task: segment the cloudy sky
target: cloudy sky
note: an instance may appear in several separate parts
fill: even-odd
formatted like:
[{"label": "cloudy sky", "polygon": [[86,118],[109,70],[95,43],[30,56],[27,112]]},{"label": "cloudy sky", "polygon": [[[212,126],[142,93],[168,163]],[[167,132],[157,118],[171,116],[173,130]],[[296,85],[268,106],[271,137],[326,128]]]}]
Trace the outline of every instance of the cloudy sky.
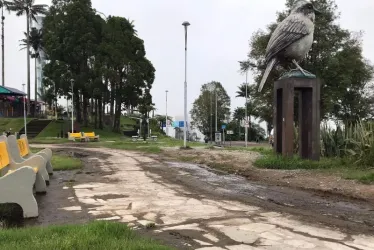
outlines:
[{"label": "cloudy sky", "polygon": [[[239,73],[238,61],[245,59],[248,51],[248,42],[253,32],[264,28],[275,19],[276,11],[284,9],[285,0],[191,0],[185,1],[175,0],[93,0],[93,7],[107,15],[116,15],[126,17],[135,21],[136,28],[140,37],[145,40],[147,55],[156,68],[156,78],[152,91],[153,99],[159,114],[165,114],[165,90],[169,90],[168,99],[168,115],[183,117],[184,48],[184,32],[182,22],[186,20],[191,23],[188,33],[188,109],[191,109],[193,101],[198,97],[201,85],[212,80],[220,81],[226,89],[231,98],[232,110],[236,107],[244,104],[244,99],[234,97],[238,85],[245,81],[245,76]],[[6,14],[5,25],[5,69],[6,85],[22,89],[22,83],[26,83],[26,50],[19,51],[19,40],[23,38],[23,33],[26,28],[26,17],[17,17],[13,14]],[[364,30],[364,56],[374,62],[374,29],[371,24],[374,20],[374,0],[357,0],[353,2],[349,0],[336,0],[341,12],[340,24],[345,28],[356,31]],[[35,0],[36,3],[50,4],[49,0]],[[34,79],[32,70],[31,79]],[[253,81],[250,75],[249,82]]]}]

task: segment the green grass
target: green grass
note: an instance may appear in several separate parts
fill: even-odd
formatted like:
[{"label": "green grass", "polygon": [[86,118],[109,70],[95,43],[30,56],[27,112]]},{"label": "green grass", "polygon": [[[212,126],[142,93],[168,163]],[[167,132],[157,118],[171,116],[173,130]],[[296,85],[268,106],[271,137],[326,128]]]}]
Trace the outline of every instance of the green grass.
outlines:
[{"label": "green grass", "polygon": [[[79,169],[83,167],[83,164],[81,160],[70,156],[64,155],[53,154],[51,163],[53,167],[54,170],[57,171],[70,170]],[[41,150],[42,149],[36,148],[30,148],[33,153],[35,153]]]},{"label": "green grass", "polygon": [[[0,118],[0,133],[7,131],[11,128],[12,130],[12,132],[19,132],[24,126],[24,119],[22,118]],[[33,119],[31,118],[27,118],[27,122],[29,122]]]},{"label": "green grass", "polygon": [[342,159],[338,158],[323,158],[319,161],[304,160],[296,156],[289,158],[273,154],[267,154],[255,161],[255,166],[260,168],[275,169],[291,170],[300,169],[305,169],[309,170],[316,169],[329,169],[340,168],[349,164]]},{"label": "green grass", "polygon": [[79,169],[83,167],[83,164],[81,160],[70,156],[64,155],[60,155],[54,154],[52,157],[51,163],[53,167],[54,171],[58,171],[69,170]]},{"label": "green grass", "polygon": [[126,250],[137,249],[142,249],[165,250],[170,248],[163,246],[152,240],[139,237],[130,229],[126,225],[121,223],[96,221],[87,224],[77,225],[50,226],[46,227],[31,227],[20,229],[16,229],[0,230],[0,249],[4,249],[21,250],[25,249],[32,250],[39,250],[62,249],[66,250],[75,249],[95,249],[99,250],[110,249],[122,249]]},{"label": "green grass", "polygon": [[336,157],[326,158],[321,158],[320,161],[314,161],[306,160],[302,159],[297,156],[291,157],[285,157],[277,155],[270,151],[266,149],[262,150],[261,149],[257,149],[254,151],[262,153],[263,156],[259,158],[254,162],[254,166],[261,168],[269,169],[290,170],[302,169],[307,170],[316,170],[341,175],[343,178],[348,179],[357,180],[363,183],[370,184],[374,183],[374,170],[365,168],[356,164],[352,159],[348,158],[340,158]]}]

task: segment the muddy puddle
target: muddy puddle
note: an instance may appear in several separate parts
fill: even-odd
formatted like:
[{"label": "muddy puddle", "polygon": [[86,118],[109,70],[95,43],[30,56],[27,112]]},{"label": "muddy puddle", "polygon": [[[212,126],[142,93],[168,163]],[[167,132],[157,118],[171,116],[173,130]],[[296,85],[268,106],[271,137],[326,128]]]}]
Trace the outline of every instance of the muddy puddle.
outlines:
[{"label": "muddy puddle", "polygon": [[[277,206],[277,210],[295,214],[311,216],[316,219],[329,224],[333,223],[339,226],[350,224],[354,227],[369,230],[374,232],[374,207],[369,203],[364,201],[352,199],[343,196],[328,194],[320,192],[301,190],[293,188],[267,185],[262,183],[257,183],[237,175],[225,174],[207,167],[195,164],[175,162],[165,162],[164,164],[148,166],[148,170],[157,172],[172,181],[178,183],[203,191],[208,191],[219,196],[229,197],[233,199],[240,199],[251,204],[273,209]],[[160,170],[166,168],[169,170],[164,171]]]}]

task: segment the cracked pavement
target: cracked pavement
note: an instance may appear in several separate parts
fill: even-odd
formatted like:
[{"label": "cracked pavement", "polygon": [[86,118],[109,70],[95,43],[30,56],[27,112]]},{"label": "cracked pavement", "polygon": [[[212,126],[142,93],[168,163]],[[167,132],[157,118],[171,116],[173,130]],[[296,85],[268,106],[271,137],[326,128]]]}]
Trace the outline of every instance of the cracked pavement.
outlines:
[{"label": "cracked pavement", "polygon": [[[362,250],[374,249],[374,236],[348,233],[333,227],[328,227],[319,223],[307,223],[290,214],[276,212],[233,199],[220,199],[206,192],[202,193],[187,187],[177,181],[173,183],[165,180],[162,175],[150,169],[155,168],[164,168],[166,164],[177,172],[178,179],[187,177],[198,179],[182,167],[178,167],[174,163],[161,163],[152,158],[133,152],[101,148],[86,148],[84,160],[86,165],[93,168],[86,177],[80,177],[69,185],[65,183],[62,189],[71,193],[64,203],[56,206],[60,210],[71,213],[85,213],[90,219],[111,220],[127,223],[136,230],[140,231],[146,227],[152,228],[152,235],[168,244],[170,238],[180,243],[173,245],[180,249],[227,249],[231,250],[258,249],[291,249]],[[63,146],[47,145],[53,148],[63,148]],[[77,176],[82,176],[86,173],[78,173]],[[215,188],[221,189],[218,183]],[[99,155],[105,154],[106,158]]]}]

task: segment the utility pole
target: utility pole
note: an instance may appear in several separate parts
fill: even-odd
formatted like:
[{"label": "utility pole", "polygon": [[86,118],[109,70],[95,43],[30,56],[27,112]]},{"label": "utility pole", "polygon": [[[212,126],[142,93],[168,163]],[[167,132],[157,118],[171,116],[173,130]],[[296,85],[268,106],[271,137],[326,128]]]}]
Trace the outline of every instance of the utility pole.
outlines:
[{"label": "utility pole", "polygon": [[168,94],[168,90],[164,91],[166,92],[166,122],[165,124],[166,136],[168,136],[168,112],[167,114],[168,100],[167,96]]},{"label": "utility pole", "polygon": [[249,122],[248,124],[247,109],[247,102],[248,104],[247,100],[248,96],[247,92],[248,84],[247,80],[248,76],[248,69],[246,72],[246,83],[245,81],[246,89],[245,87],[246,91],[245,96],[246,94],[245,99],[245,145],[247,148],[248,144],[248,128]]},{"label": "utility pole", "polygon": [[211,144],[213,144],[213,138],[212,133],[213,127],[212,123],[213,125],[213,101],[212,94],[210,91],[210,134]]}]

